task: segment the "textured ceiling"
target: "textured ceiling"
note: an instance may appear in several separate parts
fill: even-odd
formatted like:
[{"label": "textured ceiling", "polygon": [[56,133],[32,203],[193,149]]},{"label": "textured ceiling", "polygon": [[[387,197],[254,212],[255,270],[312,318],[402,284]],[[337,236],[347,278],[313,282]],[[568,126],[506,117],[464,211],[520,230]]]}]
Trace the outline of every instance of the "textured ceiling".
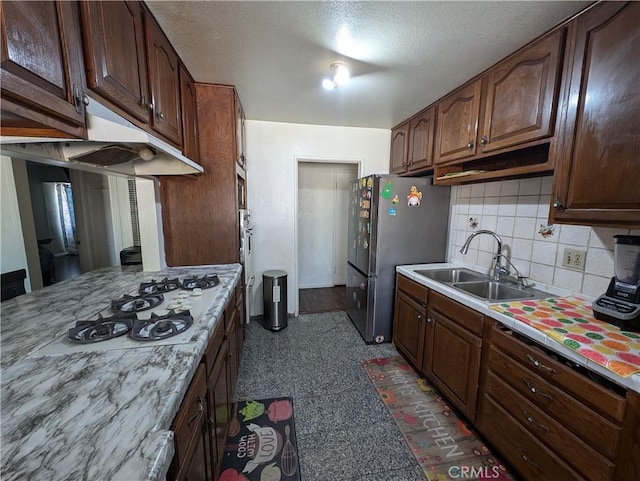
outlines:
[{"label": "textured ceiling", "polygon": [[[384,128],[393,127],[499,60],[586,6],[586,2],[528,1],[496,2],[433,2],[277,1],[146,1],[150,8],[196,81],[236,85],[247,119],[299,123]],[[322,78],[330,74],[329,64],[337,60],[345,61],[353,74],[350,83],[342,89],[329,91],[321,87]]]}]

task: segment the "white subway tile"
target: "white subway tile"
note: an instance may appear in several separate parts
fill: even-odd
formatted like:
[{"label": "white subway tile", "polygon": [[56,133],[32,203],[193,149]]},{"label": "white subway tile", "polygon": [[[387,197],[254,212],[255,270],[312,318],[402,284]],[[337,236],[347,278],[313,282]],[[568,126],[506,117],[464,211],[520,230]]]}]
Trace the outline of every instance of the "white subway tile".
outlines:
[{"label": "white subway tile", "polygon": [[501,236],[508,237],[513,236],[514,224],[515,220],[514,217],[503,217],[499,216],[497,222],[496,233]]},{"label": "white subway tile", "polygon": [[588,246],[591,228],[587,226],[561,225],[560,229],[559,242],[565,244],[576,246]]},{"label": "white subway tile", "polygon": [[502,181],[500,195],[504,197],[505,196],[514,196],[518,194],[519,184],[519,180],[506,180]]},{"label": "white subway tile", "polygon": [[553,281],[554,267],[546,265],[534,263],[531,263],[529,277],[531,281],[539,283],[548,285],[552,285]]},{"label": "white subway tile", "polygon": [[533,242],[532,261],[536,263],[552,266],[556,265],[557,243],[543,242],[537,240]]},{"label": "white subway tile", "polygon": [[516,214],[519,217],[537,217],[538,210],[539,206],[539,196],[518,196]]},{"label": "white subway tile", "polygon": [[533,240],[514,238],[512,246],[512,257],[529,261],[531,260],[533,244]]},{"label": "white subway tile", "polygon": [[583,294],[596,298],[605,293],[611,280],[611,277],[605,277],[588,274],[585,274],[583,282],[582,291]]},{"label": "white subway tile", "polygon": [[489,272],[493,264],[493,257],[494,257],[493,253],[479,251],[477,259],[477,266],[480,267],[483,272]]},{"label": "white subway tile", "polygon": [[496,215],[489,215],[483,214],[482,219],[481,217],[479,228],[482,229],[490,230],[495,232],[497,228],[497,219],[498,219]]},{"label": "white subway tile", "polygon": [[485,197],[495,197],[500,196],[501,187],[501,183],[502,182],[499,181],[495,182],[491,182],[486,184],[485,187]]},{"label": "white subway tile", "polygon": [[533,239],[535,235],[537,222],[535,218],[525,217],[516,217],[514,222],[514,226],[513,237],[518,238]]},{"label": "white subway tile", "polygon": [[525,277],[530,277],[531,266],[531,262],[529,260],[513,257],[515,258],[510,259],[512,264],[514,265],[517,270],[517,273],[512,266],[508,266],[508,270],[509,269],[512,276],[517,277],[518,274]]},{"label": "white subway tile", "polygon": [[497,242],[492,236],[488,235],[479,235],[473,242],[478,242],[478,250],[485,252],[494,253],[497,249]]},{"label": "white subway tile", "polygon": [[532,178],[521,179],[519,182],[519,188],[518,195],[533,195],[537,196],[540,194],[541,184],[541,177],[536,177]]},{"label": "white subway tile", "polygon": [[458,194],[458,198],[461,199],[465,198],[469,198],[471,194],[471,185],[466,184],[468,185],[465,185],[459,186]]},{"label": "white subway tile", "polygon": [[551,195],[552,193],[553,176],[546,176],[541,178],[541,189],[540,193],[543,195]]},{"label": "white subway tile", "polygon": [[576,293],[581,292],[583,277],[583,273],[580,271],[576,271],[568,269],[560,268],[556,268],[554,274],[553,285]]},{"label": "white subway tile", "polygon": [[483,183],[478,183],[476,184],[471,184],[471,190],[470,197],[479,197],[483,198],[485,195],[485,184]]},{"label": "white subway tile", "polygon": [[487,215],[494,215],[494,216],[498,214],[499,201],[499,197],[487,197],[484,202],[482,214]]},{"label": "white subway tile", "polygon": [[605,248],[613,251],[615,243],[613,236],[616,235],[626,235],[628,231],[627,229],[598,227],[592,227],[589,242],[589,247],[601,248]]},{"label": "white subway tile", "polygon": [[517,196],[501,196],[498,211],[498,215],[503,216],[516,216],[517,200]]},{"label": "white subway tile", "polygon": [[484,203],[482,198],[472,198],[470,199],[469,210],[469,215],[472,216],[478,216],[482,214],[483,212],[483,207]]},{"label": "white subway tile", "polygon": [[595,275],[610,277],[614,275],[614,257],[612,252],[607,249],[602,249],[592,248],[587,251],[585,262],[585,273]]},{"label": "white subway tile", "polygon": [[549,215],[550,203],[550,195],[541,195],[539,201],[537,213],[537,217],[548,219]]}]

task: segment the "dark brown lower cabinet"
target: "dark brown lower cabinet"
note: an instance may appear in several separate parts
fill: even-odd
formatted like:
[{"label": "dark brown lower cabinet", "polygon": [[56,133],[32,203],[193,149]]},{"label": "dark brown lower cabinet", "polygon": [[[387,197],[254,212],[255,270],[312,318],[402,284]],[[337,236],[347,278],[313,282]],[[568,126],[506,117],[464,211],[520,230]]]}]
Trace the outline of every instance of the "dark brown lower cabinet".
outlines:
[{"label": "dark brown lower cabinet", "polygon": [[185,396],[184,400],[172,426],[172,430],[175,434],[174,440],[175,446],[174,458],[168,474],[168,480],[190,481],[211,480],[212,467],[209,461],[210,457],[210,441],[206,406],[207,388],[205,372],[205,365],[201,363],[198,368]]},{"label": "dark brown lower cabinet", "polygon": [[230,409],[230,402],[231,398],[229,390],[229,344],[225,338],[222,345],[208,381],[208,408],[210,428],[210,434],[212,447],[211,453],[213,472],[213,479],[217,479],[224,453]]},{"label": "dark brown lower cabinet", "polygon": [[427,311],[428,289],[403,276],[397,275],[397,288],[395,302],[393,337],[393,342],[416,367],[420,368],[423,362],[423,357]]}]

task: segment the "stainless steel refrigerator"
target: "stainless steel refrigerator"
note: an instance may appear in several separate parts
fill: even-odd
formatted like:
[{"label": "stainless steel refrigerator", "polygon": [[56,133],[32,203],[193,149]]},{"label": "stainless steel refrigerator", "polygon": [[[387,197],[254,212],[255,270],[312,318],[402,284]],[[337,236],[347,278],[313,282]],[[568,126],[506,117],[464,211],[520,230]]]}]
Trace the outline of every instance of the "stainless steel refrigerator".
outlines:
[{"label": "stainless steel refrigerator", "polygon": [[349,190],[347,277],[346,295],[347,313],[355,326],[367,343],[391,342],[394,311],[395,287],[395,269],[396,265],[444,262],[446,254],[450,197],[450,188],[446,186],[433,186],[431,177],[408,178],[389,175],[372,175],[352,182]]}]

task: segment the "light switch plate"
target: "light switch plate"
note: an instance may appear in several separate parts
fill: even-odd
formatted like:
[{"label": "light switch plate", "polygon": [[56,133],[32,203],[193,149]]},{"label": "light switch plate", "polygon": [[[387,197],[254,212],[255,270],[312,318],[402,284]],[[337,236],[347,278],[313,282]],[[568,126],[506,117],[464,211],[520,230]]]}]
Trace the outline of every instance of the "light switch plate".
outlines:
[{"label": "light switch plate", "polygon": [[584,270],[585,267],[586,251],[574,249],[566,248],[564,250],[562,261],[562,266],[574,269],[580,270]]}]

